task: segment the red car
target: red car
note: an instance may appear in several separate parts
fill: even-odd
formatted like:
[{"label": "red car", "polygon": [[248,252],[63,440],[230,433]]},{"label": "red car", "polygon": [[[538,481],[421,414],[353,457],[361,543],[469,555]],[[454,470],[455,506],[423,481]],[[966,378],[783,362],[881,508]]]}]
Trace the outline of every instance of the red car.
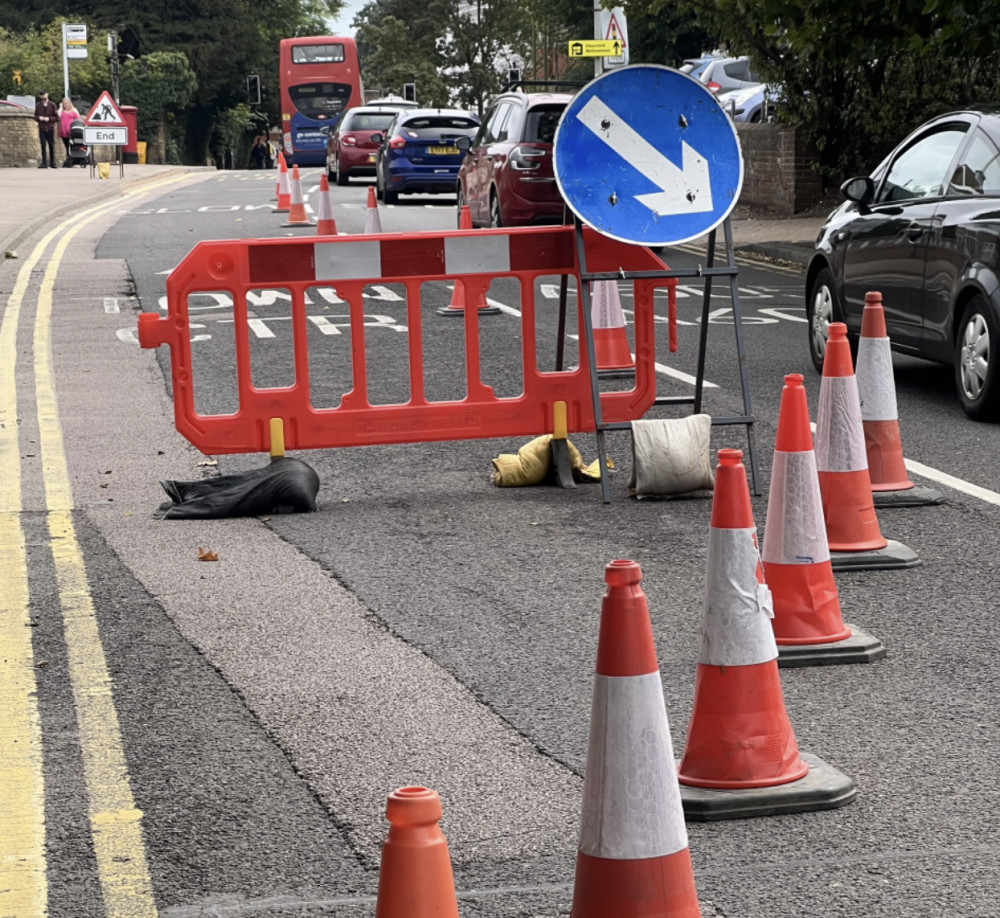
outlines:
[{"label": "red car", "polygon": [[484,227],[565,223],[566,208],[555,181],[552,158],[553,137],[563,111],[572,98],[572,94],[547,92],[526,92],[518,90],[503,93],[495,99],[486,113],[479,131],[471,141],[459,138],[457,146],[468,151],[459,171],[457,192],[459,217],[463,206],[468,205],[473,226]]},{"label": "red car", "polygon": [[410,106],[401,100],[399,105],[389,104],[360,106],[349,109],[334,128],[327,130],[327,171],[329,180],[345,186],[351,176],[374,176],[376,172],[376,155],[380,144],[371,140],[372,134],[383,134],[399,110]]}]

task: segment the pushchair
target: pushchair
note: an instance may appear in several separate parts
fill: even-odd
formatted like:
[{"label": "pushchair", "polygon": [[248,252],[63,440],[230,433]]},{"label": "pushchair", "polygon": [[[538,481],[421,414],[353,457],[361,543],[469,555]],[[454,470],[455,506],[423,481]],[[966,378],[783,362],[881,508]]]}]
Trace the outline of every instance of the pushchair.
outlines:
[{"label": "pushchair", "polygon": [[85,122],[80,119],[75,119],[70,126],[68,154],[63,167],[71,167],[75,165],[85,166],[90,163],[90,151],[84,141]]}]

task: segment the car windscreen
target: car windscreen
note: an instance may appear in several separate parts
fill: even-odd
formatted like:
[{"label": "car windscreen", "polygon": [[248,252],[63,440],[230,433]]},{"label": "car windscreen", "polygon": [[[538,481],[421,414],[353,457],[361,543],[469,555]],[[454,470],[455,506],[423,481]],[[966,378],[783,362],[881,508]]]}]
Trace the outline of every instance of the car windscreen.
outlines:
[{"label": "car windscreen", "polygon": [[525,142],[552,143],[554,138],[557,125],[565,108],[565,104],[541,106],[541,105],[528,110],[523,138]]},{"label": "car windscreen", "polygon": [[401,124],[400,129],[402,133],[413,138],[433,138],[439,136],[442,131],[450,131],[471,132],[477,130],[479,126],[474,119],[462,116],[440,115],[428,115],[409,119]]}]

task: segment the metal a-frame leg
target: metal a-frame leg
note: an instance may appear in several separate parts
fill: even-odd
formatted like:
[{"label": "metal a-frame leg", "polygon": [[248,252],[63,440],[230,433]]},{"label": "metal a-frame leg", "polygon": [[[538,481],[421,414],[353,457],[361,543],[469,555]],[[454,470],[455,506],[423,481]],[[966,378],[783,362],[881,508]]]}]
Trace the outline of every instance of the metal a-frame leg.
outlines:
[{"label": "metal a-frame leg", "polygon": [[583,314],[583,338],[585,342],[590,380],[600,474],[600,480],[603,504],[610,504],[610,486],[608,480],[608,471],[605,433],[600,396],[595,347],[593,335],[592,304],[589,282],[582,279],[586,273],[586,255],[582,224],[577,218],[575,226],[580,281],[579,300]]}]

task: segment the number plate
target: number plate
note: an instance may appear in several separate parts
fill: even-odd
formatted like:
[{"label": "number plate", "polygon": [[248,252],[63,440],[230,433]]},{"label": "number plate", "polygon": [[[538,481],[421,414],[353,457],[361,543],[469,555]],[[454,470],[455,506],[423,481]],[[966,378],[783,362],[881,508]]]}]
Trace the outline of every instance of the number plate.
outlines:
[{"label": "number plate", "polygon": [[459,152],[458,148],[453,146],[431,146],[427,149],[430,154],[441,155],[453,155]]}]

